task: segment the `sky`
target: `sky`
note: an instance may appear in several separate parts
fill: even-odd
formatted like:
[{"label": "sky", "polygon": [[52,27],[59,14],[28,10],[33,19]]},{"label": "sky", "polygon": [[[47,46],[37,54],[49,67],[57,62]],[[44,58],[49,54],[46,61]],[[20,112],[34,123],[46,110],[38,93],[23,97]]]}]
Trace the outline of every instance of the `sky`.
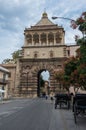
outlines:
[{"label": "sky", "polygon": [[70,21],[62,19],[60,19],[52,20],[52,16],[64,17],[74,19],[78,18],[81,14],[81,13],[86,11],[86,1],[84,0],[0,0],[0,62],[1,64],[3,60],[8,58],[12,58],[12,53],[17,50],[22,48],[21,47],[24,45],[24,29],[27,27],[34,26],[41,18],[43,12],[46,11],[48,15],[48,18],[54,23],[64,27],[65,33],[65,44],[70,45],[75,44],[74,36],[76,35],[76,34],[81,36],[82,35],[81,32],[78,31],[78,29],[74,30],[70,27]]},{"label": "sky", "polygon": [[43,80],[48,81],[49,81],[50,75],[49,71],[47,70],[48,71],[44,71],[41,73]]}]

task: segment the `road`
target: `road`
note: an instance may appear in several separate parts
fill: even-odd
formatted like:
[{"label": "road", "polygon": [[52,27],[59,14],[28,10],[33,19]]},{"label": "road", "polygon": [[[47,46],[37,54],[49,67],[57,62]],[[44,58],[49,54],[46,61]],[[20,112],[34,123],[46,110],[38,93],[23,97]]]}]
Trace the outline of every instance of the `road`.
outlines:
[{"label": "road", "polygon": [[37,99],[19,99],[8,102],[4,104],[0,104],[0,130],[85,130],[86,128],[86,119],[82,118],[79,118],[77,126],[74,122],[74,118],[73,115],[72,110],[62,109],[56,108],[58,109],[54,109],[54,103],[50,103],[52,102],[48,99],[48,100],[36,98]]}]

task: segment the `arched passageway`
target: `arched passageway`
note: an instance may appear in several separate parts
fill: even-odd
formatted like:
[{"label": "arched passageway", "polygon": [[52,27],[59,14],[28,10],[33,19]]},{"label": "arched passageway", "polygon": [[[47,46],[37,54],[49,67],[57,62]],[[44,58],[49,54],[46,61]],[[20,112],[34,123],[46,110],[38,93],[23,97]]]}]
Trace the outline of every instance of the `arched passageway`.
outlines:
[{"label": "arched passageway", "polygon": [[48,88],[49,88],[50,81],[49,80],[50,75],[48,71],[44,69],[43,69],[39,71],[38,74],[37,78],[38,78],[37,91],[37,96],[39,97],[43,94],[48,94],[49,92]]},{"label": "arched passageway", "polygon": [[[32,60],[27,60],[21,59],[19,63],[20,64],[19,66],[20,76],[18,82],[19,80],[19,84],[16,86],[20,86],[18,91],[19,91],[20,96],[23,96],[24,95],[28,97],[37,97],[37,96],[39,97],[41,93],[40,82],[40,76],[43,71],[45,72],[48,71],[49,73],[49,77],[50,75],[49,79],[50,83],[49,81],[50,85],[49,83],[49,90],[50,94],[52,92],[58,91],[56,89],[58,85],[55,81],[54,76],[54,72],[57,70],[61,69],[63,64],[63,61],[65,60],[61,59],[48,59],[36,60],[38,59]],[[18,77],[17,78],[18,80]]]}]

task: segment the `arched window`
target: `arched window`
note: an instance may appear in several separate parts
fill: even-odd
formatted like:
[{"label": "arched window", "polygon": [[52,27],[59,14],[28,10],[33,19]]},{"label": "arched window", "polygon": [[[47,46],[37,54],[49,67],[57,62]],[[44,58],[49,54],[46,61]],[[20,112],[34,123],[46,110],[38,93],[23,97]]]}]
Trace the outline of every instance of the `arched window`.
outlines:
[{"label": "arched window", "polygon": [[46,43],[46,35],[47,34],[43,33],[41,35],[41,41],[42,45],[44,43]]},{"label": "arched window", "polygon": [[33,36],[33,38],[34,44],[39,43],[39,36],[36,32]]},{"label": "arched window", "polygon": [[30,34],[26,35],[27,44],[28,43],[32,43],[32,36],[33,35]]},{"label": "arched window", "polygon": [[49,33],[48,36],[48,41],[49,45],[50,43],[54,43],[54,37],[53,33]]}]

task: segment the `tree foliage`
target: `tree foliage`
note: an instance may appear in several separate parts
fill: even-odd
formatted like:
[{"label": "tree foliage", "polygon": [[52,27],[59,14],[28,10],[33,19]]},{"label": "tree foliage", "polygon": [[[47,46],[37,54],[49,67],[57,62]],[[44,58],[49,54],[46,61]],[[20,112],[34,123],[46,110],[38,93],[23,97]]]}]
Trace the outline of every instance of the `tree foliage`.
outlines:
[{"label": "tree foliage", "polygon": [[10,59],[6,58],[8,59],[4,59],[2,63],[3,64],[10,62]]},{"label": "tree foliage", "polygon": [[80,17],[75,20],[72,20],[71,23],[71,27],[74,29],[78,28],[81,32],[86,31],[86,12],[83,12]]},{"label": "tree foliage", "polygon": [[15,60],[20,57],[20,52],[22,51],[18,50],[16,52],[15,50],[12,54],[12,55],[13,60],[17,61]]},{"label": "tree foliage", "polygon": [[[78,52],[79,52],[78,55],[79,61],[76,67],[77,75],[78,78],[77,79],[78,82],[77,82],[80,87],[84,87],[85,90],[86,88],[86,82],[85,84],[86,76],[86,35],[85,37],[86,33],[86,12],[83,12],[80,17],[75,20],[76,21],[71,21],[71,25],[73,26],[70,26],[74,29],[78,28],[81,32],[82,32],[83,36],[84,37],[80,38],[76,36],[75,35],[76,40],[75,38],[77,44],[80,45],[80,48]],[[72,73],[72,77],[75,77],[74,72]],[[75,83],[74,79],[73,80]]]},{"label": "tree foliage", "polygon": [[81,38],[76,35],[75,38],[76,44],[79,45],[80,45],[80,47],[77,51],[77,55],[78,54],[76,57],[72,57],[67,60],[64,65],[64,73],[63,75],[60,71],[58,74],[58,71],[55,78],[58,79],[56,80],[60,82],[60,80],[62,84],[68,88],[68,85],[69,87],[71,83],[74,87],[75,88],[84,88],[86,91],[86,35],[85,37],[86,33],[86,12],[83,12],[80,17],[75,20],[72,20],[71,23],[71,27],[74,29],[78,28],[82,33],[83,35],[83,37]]},{"label": "tree foliage", "polygon": [[69,77],[66,75],[65,74],[64,70],[58,70],[60,71],[56,71],[54,74],[54,76],[55,80],[59,83],[60,91],[62,89],[66,89],[69,93]]},{"label": "tree foliage", "polygon": [[2,64],[3,63],[10,63],[8,62],[16,63],[17,59],[19,58],[21,54],[21,50],[16,50],[18,51],[14,51],[12,54],[12,59],[8,59],[8,58],[3,60]]}]

